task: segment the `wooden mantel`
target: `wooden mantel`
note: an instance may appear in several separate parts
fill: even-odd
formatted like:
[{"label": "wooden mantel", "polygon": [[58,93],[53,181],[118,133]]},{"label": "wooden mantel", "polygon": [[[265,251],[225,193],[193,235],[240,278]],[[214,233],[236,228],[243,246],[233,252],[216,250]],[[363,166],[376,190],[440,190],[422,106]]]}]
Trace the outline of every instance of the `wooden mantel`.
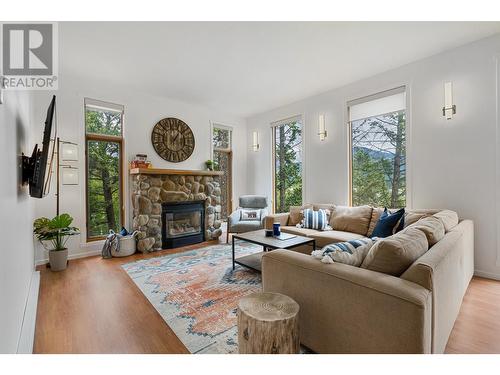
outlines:
[{"label": "wooden mantel", "polygon": [[211,176],[218,176],[223,175],[224,172],[220,171],[196,170],[167,169],[149,168],[134,168],[130,170],[130,175],[148,174],[149,175],[184,175],[188,176],[189,175],[194,176],[192,175]]}]

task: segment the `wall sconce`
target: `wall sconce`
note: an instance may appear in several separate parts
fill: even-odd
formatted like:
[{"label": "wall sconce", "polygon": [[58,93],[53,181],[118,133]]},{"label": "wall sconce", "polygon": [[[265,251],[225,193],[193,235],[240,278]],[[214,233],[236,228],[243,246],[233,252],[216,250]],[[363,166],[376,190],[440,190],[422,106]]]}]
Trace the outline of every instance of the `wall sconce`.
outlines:
[{"label": "wall sconce", "polygon": [[324,141],[326,139],[327,135],[327,133],[325,125],[325,118],[323,114],[321,114],[319,115],[318,124],[318,133],[320,140],[320,141]]},{"label": "wall sconce", "polygon": [[63,166],[62,169],[62,184],[65,185],[78,185],[79,181],[78,170],[79,169],[74,167],[68,166]]},{"label": "wall sconce", "polygon": [[76,144],[68,142],[62,142],[61,140],[61,160],[64,161],[78,161],[78,149]]},{"label": "wall sconce", "polygon": [[445,116],[447,120],[453,119],[452,118],[455,113],[456,115],[456,105],[453,104],[453,95],[452,82],[445,82],[444,87],[444,106],[442,109],[443,116]]},{"label": "wall sconce", "polygon": [[255,152],[259,150],[258,132],[256,131],[254,131],[253,134],[253,145],[252,143],[253,151]]}]

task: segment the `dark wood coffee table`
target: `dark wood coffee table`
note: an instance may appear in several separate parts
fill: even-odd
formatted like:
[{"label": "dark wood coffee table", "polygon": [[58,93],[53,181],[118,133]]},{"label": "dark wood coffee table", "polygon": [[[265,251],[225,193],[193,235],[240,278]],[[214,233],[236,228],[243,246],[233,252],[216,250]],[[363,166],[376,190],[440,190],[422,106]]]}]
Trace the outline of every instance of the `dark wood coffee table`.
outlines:
[{"label": "dark wood coffee table", "polygon": [[[283,240],[273,237],[266,237],[264,229],[238,234],[234,234],[232,237],[232,263],[233,271],[235,268],[235,263],[261,272],[261,259],[265,252],[277,249],[292,249],[299,246],[308,245],[312,247],[312,250],[315,250],[315,240],[310,238],[297,235],[294,235],[295,237],[289,239]],[[235,256],[235,240],[237,239],[263,246],[263,251],[258,253],[240,257],[236,259]]]}]

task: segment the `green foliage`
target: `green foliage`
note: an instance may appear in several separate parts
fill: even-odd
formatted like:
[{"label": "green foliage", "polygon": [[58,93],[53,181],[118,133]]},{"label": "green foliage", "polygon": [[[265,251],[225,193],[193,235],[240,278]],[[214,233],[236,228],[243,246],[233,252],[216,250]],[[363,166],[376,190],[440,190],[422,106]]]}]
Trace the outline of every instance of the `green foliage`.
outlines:
[{"label": "green foliage", "polygon": [[231,131],[227,129],[222,129],[214,127],[213,130],[212,141],[215,149],[229,149],[231,146]]},{"label": "green foliage", "polygon": [[[121,198],[120,186],[121,182],[120,163],[120,143],[111,141],[100,141],[88,140],[87,145],[88,169],[87,193],[88,215],[88,237],[95,237],[103,236],[111,230],[119,231],[121,227]],[[113,112],[90,111],[86,110],[86,122],[87,132],[117,136],[121,135],[121,114]]]},{"label": "green foliage", "polygon": [[406,177],[405,112],[401,111],[388,114],[360,120],[353,121],[352,126],[352,205],[368,205],[397,208],[406,206]]},{"label": "green foliage", "polygon": [[274,137],[275,147],[275,206],[276,212],[287,212],[290,206],[302,205],[302,163],[300,154],[302,139],[302,127],[300,123],[296,122],[293,122],[276,128]]},{"label": "green foliage", "polygon": [[86,127],[86,133],[96,134],[116,136],[121,136],[122,132],[121,113],[117,112],[105,111],[94,110],[86,109],[85,117]]},{"label": "green foliage", "polygon": [[44,217],[39,218],[34,221],[34,227],[33,231],[37,238],[45,247],[47,242],[51,245],[49,250],[55,250],[57,251],[64,250],[69,237],[75,235],[79,234],[79,229],[75,227],[70,226],[74,219],[68,214],[62,214],[51,219]]},{"label": "green foliage", "polygon": [[352,202],[354,206],[366,205],[379,206],[385,207],[390,206],[390,196],[389,189],[385,180],[385,173],[387,165],[391,163],[386,160],[382,159],[377,160],[370,157],[368,153],[364,150],[356,150],[353,156],[352,185],[353,186],[352,197]]}]

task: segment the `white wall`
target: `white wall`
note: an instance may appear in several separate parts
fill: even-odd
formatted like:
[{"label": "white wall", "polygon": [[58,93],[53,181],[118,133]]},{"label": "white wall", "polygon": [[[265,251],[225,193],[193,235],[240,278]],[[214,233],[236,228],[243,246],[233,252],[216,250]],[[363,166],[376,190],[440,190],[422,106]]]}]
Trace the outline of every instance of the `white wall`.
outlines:
[{"label": "white wall", "polygon": [[[475,223],[476,272],[484,276],[500,278],[500,254],[497,242],[497,195],[500,188],[497,179],[498,166],[496,159],[500,145],[496,142],[498,124],[497,113],[498,102],[496,57],[500,56],[500,34],[387,72],[247,119],[248,138],[255,129],[260,133],[261,151],[248,153],[248,185],[250,192],[272,196],[271,177],[271,139],[270,122],[302,113],[305,118],[305,202],[332,202],[346,205],[348,198],[348,143],[346,101],[402,85],[408,85],[409,122],[408,147],[408,203],[415,208],[449,208],[457,211],[461,217],[473,219]],[[457,115],[447,122],[441,114],[444,98],[443,85],[444,81],[452,81],[454,86],[454,101],[457,107]],[[328,137],[326,141],[320,142],[317,135],[319,113],[325,113]],[[363,58],[362,54],[349,58]]]},{"label": "white wall", "polygon": [[[129,182],[127,171],[129,161],[138,153],[146,153],[155,168],[204,169],[204,162],[211,157],[211,146],[210,121],[233,126],[233,172],[234,176],[233,191],[233,200],[246,192],[246,165],[247,149],[245,120],[209,109],[162,97],[156,97],[135,91],[124,85],[119,87],[100,81],[93,82],[69,75],[63,72],[60,76],[57,97],[57,112],[59,135],[63,140],[77,143],[79,147],[79,170],[80,184],[76,186],[61,186],[61,212],[67,212],[75,218],[74,224],[82,230],[82,236],[71,240],[69,248],[70,257],[84,256],[97,253],[101,250],[102,243],[86,243],[85,226],[85,199],[84,180],[85,174],[84,149],[84,98],[88,97],[124,105],[125,176]],[[188,160],[178,163],[167,162],[157,155],[151,144],[151,132],[155,123],[165,117],[177,117],[186,122],[193,130],[196,144],[193,154]],[[36,93],[34,104],[34,114],[33,123],[35,127],[41,128],[52,93]],[[36,216],[54,216],[56,207],[53,188],[51,197],[37,202],[36,209]],[[126,223],[131,223],[131,204],[128,185],[125,193]],[[46,252],[37,245],[37,261],[41,263],[48,258]],[[41,132],[38,128],[33,133],[41,138]]]},{"label": "white wall", "polygon": [[5,103],[0,105],[0,160],[2,160],[2,171],[0,179],[0,227],[2,243],[0,249],[0,353],[13,353],[17,351],[30,284],[34,269],[34,255],[32,229],[33,211],[32,204],[33,200],[28,197],[28,188],[20,186],[21,171],[19,167],[21,151],[30,155],[33,145],[30,141],[29,130],[30,106],[30,95],[25,92],[5,91]]}]

